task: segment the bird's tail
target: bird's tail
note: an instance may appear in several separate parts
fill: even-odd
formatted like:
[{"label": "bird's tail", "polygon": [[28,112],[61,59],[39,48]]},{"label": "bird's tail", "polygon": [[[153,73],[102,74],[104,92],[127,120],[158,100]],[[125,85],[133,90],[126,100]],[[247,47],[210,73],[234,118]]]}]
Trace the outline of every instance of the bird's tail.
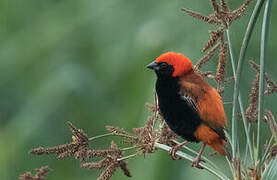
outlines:
[{"label": "bird's tail", "polygon": [[215,150],[222,155],[226,155],[225,144],[226,146],[227,141],[219,136],[219,135],[206,125],[203,124],[199,126],[194,135],[195,135],[198,140],[203,142],[203,143],[207,144],[213,148]]},{"label": "bird's tail", "polygon": [[220,153],[220,154],[225,156],[227,153],[225,146],[227,142],[225,142],[227,141],[221,138],[218,138],[215,142],[214,140],[211,144],[207,144],[210,146],[215,150]]}]

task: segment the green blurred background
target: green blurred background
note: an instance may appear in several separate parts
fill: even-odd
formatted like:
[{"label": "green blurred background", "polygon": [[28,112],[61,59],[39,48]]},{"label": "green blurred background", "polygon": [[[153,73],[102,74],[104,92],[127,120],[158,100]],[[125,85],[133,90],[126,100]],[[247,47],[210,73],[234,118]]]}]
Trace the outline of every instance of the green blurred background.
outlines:
[{"label": "green blurred background", "polygon": [[[158,1],[150,0],[77,0],[30,0],[26,1],[12,0],[0,0],[0,7],[0,146],[0,179],[7,180],[17,179],[19,174],[46,165],[54,170],[46,178],[50,180],[59,179],[96,179],[100,172],[79,168],[79,163],[71,158],[59,161],[49,156],[34,156],[27,154],[30,149],[41,145],[52,146],[71,141],[71,134],[66,125],[66,121],[70,121],[78,127],[82,127],[91,136],[105,133],[105,125],[113,125],[123,127],[130,131],[133,127],[141,126],[149,114],[144,105],[146,101],[152,101],[155,77],[153,73],[145,69],[145,65],[162,53],[168,51],[175,51],[180,52],[191,58],[194,64],[202,56],[201,49],[209,38],[208,30],[213,30],[214,26],[195,20],[181,12],[179,8],[184,7],[207,14],[211,12],[209,1],[173,0],[162,0]],[[128,162],[134,179],[160,180],[173,179],[216,179],[205,171],[200,171],[190,167],[190,163],[185,161],[172,161],[166,152],[160,151],[145,158],[140,157]],[[275,3],[272,10],[272,20],[268,45],[269,49],[266,64],[266,70],[273,79],[277,80],[276,64],[277,50],[277,22],[277,8]],[[255,0],[250,6],[245,17],[234,23],[231,28],[231,33],[235,56],[238,57],[240,47],[249,16],[255,4]],[[247,60],[252,59],[259,60],[259,52],[261,21],[260,17],[247,54]],[[242,94],[245,106],[254,73],[246,63],[243,78]],[[276,96],[272,95],[266,98],[266,105],[276,114]],[[232,83],[228,83],[224,95],[224,102],[232,101]],[[108,141],[97,141],[91,145],[96,148],[108,148]],[[211,159],[222,166],[228,167],[223,157],[211,157]],[[204,70],[214,70],[216,66],[216,58],[205,66]],[[230,7],[235,8],[241,5],[242,1],[229,0]],[[122,171],[117,171],[113,179],[129,179],[122,175]],[[231,105],[226,105],[226,113],[230,118]],[[244,143],[244,134],[240,132],[242,146]],[[231,76],[231,70],[229,65],[227,76]],[[195,145],[195,149],[199,149],[200,145]],[[263,137],[267,137],[266,130]],[[207,154],[213,151],[208,150]]]}]

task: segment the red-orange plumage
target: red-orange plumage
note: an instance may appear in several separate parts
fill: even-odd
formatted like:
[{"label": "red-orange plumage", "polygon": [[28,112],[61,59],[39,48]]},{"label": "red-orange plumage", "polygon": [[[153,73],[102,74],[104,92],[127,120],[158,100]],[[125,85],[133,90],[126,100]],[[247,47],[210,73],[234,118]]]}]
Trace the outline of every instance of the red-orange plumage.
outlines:
[{"label": "red-orange plumage", "polygon": [[205,125],[200,125],[197,129],[195,133],[194,133],[197,138],[202,142],[209,145],[210,146],[215,150],[221,154],[222,155],[226,155],[225,148],[226,140],[222,139],[219,135],[212,130],[212,129]]},{"label": "red-orange plumage", "polygon": [[[201,74],[194,70],[191,61],[186,57],[181,54],[173,52],[169,52],[161,55],[152,63],[148,65],[148,68],[153,69],[157,75],[156,88],[159,103],[159,107],[161,114],[171,129],[180,136],[188,141],[197,142],[202,141],[203,145],[196,159],[192,165],[200,168],[199,164],[204,148],[208,145],[221,154],[226,155],[225,149],[226,139],[224,129],[227,123],[222,101],[221,97],[216,90],[205,81]],[[172,147],[171,154],[174,158],[176,152],[183,144]]]},{"label": "red-orange plumage", "polygon": [[174,77],[179,76],[177,75],[182,74],[188,71],[193,68],[193,66],[191,62],[188,58],[183,55],[179,53],[171,52],[167,52],[169,53],[165,53],[159,56],[156,60],[157,63],[164,62],[168,63],[168,64],[173,66],[174,67],[174,71],[172,75]]},{"label": "red-orange plumage", "polygon": [[[207,124],[216,129],[222,129],[226,126],[227,122],[222,102],[221,97],[216,90],[207,83],[201,75],[195,72],[193,70],[185,74],[180,77],[180,83],[182,88],[185,93],[197,101],[197,109],[200,116],[203,121],[207,122]],[[225,154],[224,147],[226,143],[226,140],[219,136],[216,132],[206,125],[200,125],[194,133],[197,138],[202,142],[207,144],[217,151],[223,155]]]},{"label": "red-orange plumage", "polygon": [[[183,89],[184,93],[188,95],[197,102],[197,109],[200,116],[202,120],[212,127],[216,129],[223,129],[227,124],[226,117],[221,97],[218,93],[213,87],[209,86],[202,76],[193,70],[188,73],[186,73],[180,77],[180,84]],[[225,154],[224,147],[226,143],[226,140],[219,136],[216,132],[206,125],[200,125],[194,134],[200,141],[209,145],[218,152],[223,155]]]},{"label": "red-orange plumage", "polygon": [[[224,131],[223,130],[227,123],[222,101],[221,97],[215,89],[208,84],[202,76],[198,72],[194,71],[193,66],[190,60],[182,54],[173,52],[169,52],[161,55],[155,60],[155,71],[158,77],[156,88],[159,100],[162,104],[161,105],[162,113],[166,118],[169,125],[174,128],[176,126],[184,126],[184,129],[191,132],[195,138],[195,141],[200,141],[210,146],[221,154],[225,155],[224,147],[226,143]],[[184,97],[184,100],[188,102],[188,106],[185,106],[187,114],[181,115],[180,111],[172,109],[175,104],[175,109],[179,109],[180,103],[172,104],[172,101],[167,97],[166,92],[168,96],[175,93],[175,98],[177,93]],[[177,80],[178,85],[177,89],[167,88],[165,84],[170,84],[170,86],[175,86],[173,82]],[[196,121],[187,122],[189,117],[185,117],[189,114]],[[193,137],[184,134],[184,138],[194,141]],[[180,118],[176,117],[172,117],[174,113],[180,113]],[[176,133],[182,135],[181,130],[177,128]],[[165,62],[168,66],[167,69],[163,67]],[[188,128],[191,123],[193,130],[189,129]],[[178,121],[184,121],[183,124],[178,124]],[[193,107],[190,113],[190,106]],[[197,114],[193,113],[195,110]]]}]

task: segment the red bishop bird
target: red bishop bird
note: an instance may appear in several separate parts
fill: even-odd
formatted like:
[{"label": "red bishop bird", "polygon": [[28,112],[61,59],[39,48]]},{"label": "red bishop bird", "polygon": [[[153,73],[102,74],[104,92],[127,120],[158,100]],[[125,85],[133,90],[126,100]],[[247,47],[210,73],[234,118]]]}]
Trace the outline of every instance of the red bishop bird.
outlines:
[{"label": "red bishop bird", "polygon": [[153,62],[146,67],[154,70],[157,76],[156,89],[160,113],[170,128],[172,130],[178,135],[185,139],[186,141],[172,148],[170,152],[171,156],[174,158],[176,153],[182,146],[188,142],[202,142],[203,146],[192,164],[193,167],[202,168],[199,164],[202,161],[201,156],[207,144],[221,155],[226,155],[225,146],[227,141],[225,136],[224,129],[227,123],[221,96],[219,94],[216,89],[209,85],[201,74],[193,69],[192,61],[180,53],[168,52],[161,55]]}]

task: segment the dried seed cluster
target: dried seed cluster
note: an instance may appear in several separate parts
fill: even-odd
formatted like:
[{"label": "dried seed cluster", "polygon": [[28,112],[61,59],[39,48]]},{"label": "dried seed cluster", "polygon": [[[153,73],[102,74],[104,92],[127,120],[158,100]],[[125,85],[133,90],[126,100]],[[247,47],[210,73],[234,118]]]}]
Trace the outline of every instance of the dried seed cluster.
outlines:
[{"label": "dried seed cluster", "polygon": [[[89,141],[94,140],[94,138],[88,138],[87,134],[81,129],[76,128],[72,123],[68,122],[68,124],[72,133],[72,142],[52,147],[39,147],[31,150],[30,153],[36,155],[56,155],[58,159],[61,159],[72,156],[79,160],[82,168],[94,169],[99,170],[103,170],[98,180],[109,180],[115,172],[117,168],[120,168],[126,176],[131,177],[131,174],[127,167],[125,160],[130,157],[122,155],[125,153],[124,148],[120,149],[112,140],[110,147],[107,149],[100,150],[94,149],[90,149],[89,145]],[[127,132],[123,129],[112,126],[106,126],[107,130],[112,133],[111,135],[119,136],[123,138],[123,143],[126,143],[136,148],[134,156],[141,154],[146,155],[146,154],[155,152],[155,148],[154,144],[159,137],[165,141],[168,141],[173,138],[173,132],[169,133],[171,130],[164,128],[160,137],[158,130],[155,130],[155,123],[158,117],[159,118],[157,105],[153,105],[148,103],[147,107],[153,112],[153,115],[149,117],[144,126],[139,128],[134,128],[132,133]],[[94,158],[101,158],[100,160],[96,161],[87,162],[87,160]],[[155,104],[157,103],[155,97]],[[26,176],[29,174],[27,172]]]},{"label": "dried seed cluster", "polygon": [[[155,141],[170,146],[176,145],[175,141],[178,137],[168,126],[159,114],[158,101],[155,93],[155,106],[147,102],[146,106],[153,114],[148,119],[142,127],[134,128],[132,134],[120,128],[112,126],[106,126],[107,131],[112,132],[108,135],[113,135],[122,137],[123,143],[131,145],[131,147],[121,149],[112,141],[108,149],[91,149],[88,143],[96,138],[88,138],[87,134],[81,129],[76,128],[72,123],[68,122],[72,135],[72,142],[52,147],[39,147],[30,151],[31,154],[38,155],[56,155],[59,160],[68,157],[73,157],[80,161],[80,166],[83,168],[98,170],[102,171],[97,180],[110,180],[117,169],[121,169],[126,176],[131,177],[131,173],[127,167],[126,159],[142,154],[145,155],[156,152]],[[208,16],[204,16],[196,12],[183,8],[182,10],[187,14],[195,18],[217,26],[215,30],[209,32],[210,36],[209,40],[205,45],[202,51],[206,53],[199,61],[195,67],[195,70],[200,72],[201,67],[211,59],[219,49],[218,58],[218,63],[215,75],[210,72],[200,73],[204,76],[215,80],[217,84],[217,89],[220,94],[224,92],[224,83],[234,78],[226,78],[226,72],[228,52],[228,45],[224,39],[224,31],[229,27],[231,23],[243,16],[251,0],[247,0],[238,8],[232,11],[228,6],[226,0],[220,0],[219,4],[214,0],[210,0],[214,12]],[[256,122],[257,114],[257,106],[259,90],[259,66],[250,60],[250,65],[256,72],[256,74],[251,91],[249,101],[249,105],[246,111],[246,117],[249,122]],[[19,176],[20,180],[43,180],[50,169],[47,166],[36,169],[36,173],[33,177],[29,171]],[[273,135],[277,135],[277,126],[271,111],[265,109],[265,121],[268,123]],[[265,94],[271,94],[277,92],[277,88],[276,83],[265,74],[264,76],[267,86]],[[241,175],[240,159],[233,159],[233,165]],[[277,149],[276,145],[270,146],[269,143],[271,157],[275,157],[277,153]],[[250,169],[250,176],[256,177],[257,173],[257,167]],[[127,150],[134,149],[135,154],[124,156]],[[158,119],[160,122],[159,128],[154,127]],[[99,159],[96,161],[88,161],[95,158]]]},{"label": "dried seed cluster", "polygon": [[173,142],[173,140],[177,140],[178,136],[170,129],[166,123],[164,123],[161,128],[159,140],[159,143],[168,145],[168,146],[172,147],[176,145],[177,144]]},{"label": "dried seed cluster", "polygon": [[[126,176],[131,177],[131,174],[127,167],[126,159],[142,154],[145,156],[149,153],[155,152],[155,142],[158,141],[170,145],[174,145],[171,141],[172,139],[176,139],[177,135],[169,129],[167,125],[165,125],[158,112],[158,104],[156,96],[154,100],[155,104],[154,106],[147,102],[146,106],[153,114],[149,117],[144,126],[137,128],[133,128],[133,133],[130,133],[120,128],[112,126],[106,126],[107,131],[111,132],[111,134],[107,134],[121,137],[123,139],[123,143],[131,145],[131,147],[120,149],[112,140],[110,147],[107,149],[98,150],[100,149],[91,149],[89,146],[89,142],[96,139],[96,137],[88,138],[87,134],[81,129],[76,128],[72,123],[68,122],[68,124],[72,133],[72,142],[52,147],[39,147],[31,150],[30,153],[36,155],[56,155],[58,159],[61,159],[72,156],[79,160],[82,168],[94,169],[99,170],[103,170],[98,180],[109,180],[117,169],[120,168]],[[135,154],[127,156],[123,156],[126,152],[126,151],[131,149],[135,149]],[[159,118],[160,122],[164,126],[160,129],[155,129],[155,124]],[[94,158],[101,158],[97,161],[87,161]]]},{"label": "dried seed cluster", "polygon": [[216,51],[220,46],[220,45],[218,42],[216,45],[215,44],[209,52],[208,50],[208,53],[201,58],[195,66],[196,71],[197,70],[201,70],[199,69],[207,62],[215,55]]},{"label": "dried seed cluster", "polygon": [[139,147],[138,151],[141,153],[143,153],[145,155],[149,153],[153,153],[155,150],[155,146],[154,146],[156,138],[157,138],[157,133],[154,128],[154,121],[155,117],[154,116],[150,116],[152,117],[149,117],[144,126],[139,128],[133,128],[133,131],[136,137],[138,137],[131,143],[138,145]]},{"label": "dried seed cluster", "polygon": [[[256,74],[254,79],[252,85],[251,91],[249,95],[249,99],[248,106],[245,113],[245,116],[248,122],[257,122],[258,109],[258,105],[259,87],[260,70],[260,66],[253,61],[251,60],[250,59],[249,63],[252,69],[255,70]],[[271,94],[277,92],[277,87],[274,81],[273,81],[269,78],[267,74],[264,74],[264,77],[266,81],[267,87],[267,88],[264,93],[267,94]]]},{"label": "dried seed cluster", "polygon": [[[98,180],[109,180],[118,167],[123,171],[126,176],[131,177],[131,174],[127,168],[127,164],[124,160],[120,160],[122,157],[122,152],[117,146],[114,142],[111,142],[110,148],[102,150],[89,149],[89,139],[86,133],[81,129],[76,128],[72,123],[68,122],[68,124],[72,133],[72,142],[67,144],[60,145],[52,147],[42,147],[36,148],[30,151],[31,154],[38,155],[47,155],[56,154],[58,159],[62,159],[68,157],[73,156],[77,159],[79,159],[81,163],[81,167],[85,168],[94,169],[104,169],[100,176],[99,176]],[[108,130],[109,129],[115,133],[126,134],[124,130],[119,129],[109,126]],[[97,162],[85,162],[85,160],[92,158],[100,158],[104,158]],[[30,172],[26,172],[24,177],[30,176]]]},{"label": "dried seed cluster", "polygon": [[211,4],[213,8],[214,12],[208,16],[200,15],[202,14],[186,9],[187,8],[182,8],[183,11],[187,14],[197,19],[199,19],[206,22],[210,24],[220,25],[224,25],[227,29],[229,27],[231,23],[240,18],[245,14],[246,9],[250,3],[251,1],[252,0],[247,0],[238,8],[234,10],[230,10],[226,1],[227,0],[220,0],[220,4],[217,3],[216,0],[210,0]]},{"label": "dried seed cluster", "polygon": [[[220,94],[224,93],[224,88],[223,83],[227,82],[226,78],[225,80],[227,62],[228,52],[228,48],[227,44],[224,39],[224,30],[229,28],[230,24],[241,17],[245,14],[246,9],[252,0],[247,0],[238,8],[234,10],[230,10],[226,0],[220,0],[219,4],[214,0],[210,0],[213,9],[213,13],[208,16],[203,15],[197,12],[192,11],[185,8],[180,9],[187,14],[197,19],[201,20],[210,24],[216,25],[216,29],[209,32],[210,38],[202,50],[204,52],[208,52],[200,59],[194,69],[200,72],[200,68],[212,58],[216,54],[216,50],[220,48],[218,56],[218,64],[216,73],[214,76],[209,73],[209,76],[204,76],[209,78],[214,79],[217,84],[217,89]],[[230,80],[230,78],[227,79]]]},{"label": "dried seed cluster", "polygon": [[97,161],[99,162],[88,162],[81,164],[81,168],[95,169],[99,170],[104,169],[100,176],[99,176],[97,180],[106,180],[110,179],[115,172],[117,168],[120,168],[126,176],[131,177],[131,174],[127,167],[126,161],[118,159],[122,158],[122,152],[114,142],[112,141],[109,149],[107,150],[98,151],[96,150],[90,150],[88,153],[90,158],[99,157],[100,157],[104,159]]},{"label": "dried seed cluster", "polygon": [[272,80],[265,74],[265,78],[267,85],[267,91],[266,89],[265,94],[272,94],[277,92],[277,87],[276,83]]},{"label": "dried seed cluster", "polygon": [[20,178],[18,179],[23,180],[44,180],[44,179],[48,173],[51,169],[47,166],[45,166],[35,169],[36,171],[35,175],[32,176],[32,173],[30,171],[26,172],[18,177]]},{"label": "dried seed cluster", "polygon": [[87,150],[88,152],[88,139],[87,135],[84,131],[73,126],[72,123],[68,122],[68,124],[72,133],[72,142],[70,143],[60,145],[52,147],[39,147],[31,150],[30,153],[36,155],[41,155],[45,154],[48,155],[52,154],[56,154],[58,159],[62,159],[68,157],[73,156],[76,158],[74,159],[79,159],[80,161],[84,161],[87,155],[86,154]]},{"label": "dried seed cluster", "polygon": [[272,137],[277,137],[277,125],[273,114],[270,110],[266,109],[265,108],[264,118],[265,122],[269,125],[271,132],[271,134],[274,136]]},{"label": "dried seed cluster", "polygon": [[274,144],[271,148],[270,150],[270,154],[272,158],[275,158],[277,154],[277,144]]}]

